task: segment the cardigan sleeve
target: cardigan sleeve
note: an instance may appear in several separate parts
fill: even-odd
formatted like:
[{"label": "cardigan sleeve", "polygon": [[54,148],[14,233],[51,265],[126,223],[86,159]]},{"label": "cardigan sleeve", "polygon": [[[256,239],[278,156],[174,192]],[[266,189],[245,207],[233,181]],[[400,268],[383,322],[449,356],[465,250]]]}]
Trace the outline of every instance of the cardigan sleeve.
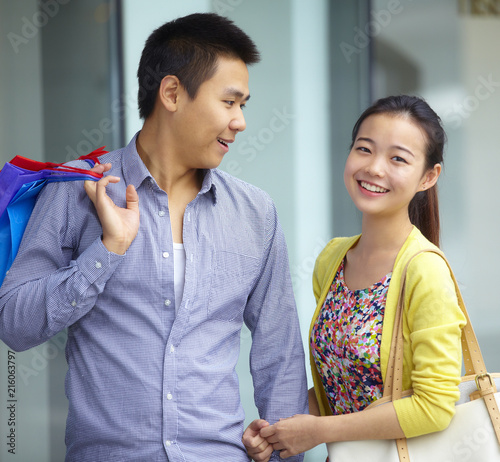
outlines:
[{"label": "cardigan sleeve", "polygon": [[311,338],[313,327],[318,316],[331,283],[338,268],[347,251],[356,243],[360,235],[347,238],[336,238],[331,240],[322,251],[317,258],[314,269],[312,281],[313,283],[313,290],[316,301],[316,309],[312,318],[309,331],[309,356],[312,375],[316,397],[321,415],[331,415],[332,413],[328,403],[328,399],[313,357],[311,346]]},{"label": "cardigan sleeve", "polygon": [[455,412],[455,403],[459,397],[458,385],[461,377],[461,331],[465,324],[465,318],[458,303],[456,288],[446,263],[440,256],[429,252],[420,255],[413,260],[408,269],[405,299],[404,341],[411,349],[412,364],[404,364],[403,368],[412,371],[410,378],[413,395],[409,398],[395,401],[394,404],[400,425],[406,437],[413,437],[445,429],[449,424]]},{"label": "cardigan sleeve", "polygon": [[309,330],[309,358],[315,393],[320,413],[320,415],[331,415],[331,411],[328,404],[328,400],[317,369],[311,347],[311,338],[313,327],[319,312],[319,304],[321,301],[321,296],[324,289],[325,278],[327,273],[327,269],[329,257],[329,248],[331,247],[332,241],[331,241],[320,254],[316,260],[312,279],[313,291],[317,306],[314,314],[312,318]]}]

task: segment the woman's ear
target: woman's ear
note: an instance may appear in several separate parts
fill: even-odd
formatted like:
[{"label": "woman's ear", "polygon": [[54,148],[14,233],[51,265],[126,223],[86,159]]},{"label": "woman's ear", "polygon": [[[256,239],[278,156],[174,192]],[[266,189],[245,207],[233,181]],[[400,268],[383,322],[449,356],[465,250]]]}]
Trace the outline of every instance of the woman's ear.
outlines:
[{"label": "woman's ear", "polygon": [[424,174],[419,191],[421,191],[429,189],[435,185],[441,173],[442,169],[441,164],[437,163],[434,167],[430,169]]},{"label": "woman's ear", "polygon": [[171,112],[175,112],[177,110],[177,106],[179,93],[181,87],[179,79],[173,75],[167,75],[161,80],[158,95],[158,102],[167,110]]}]

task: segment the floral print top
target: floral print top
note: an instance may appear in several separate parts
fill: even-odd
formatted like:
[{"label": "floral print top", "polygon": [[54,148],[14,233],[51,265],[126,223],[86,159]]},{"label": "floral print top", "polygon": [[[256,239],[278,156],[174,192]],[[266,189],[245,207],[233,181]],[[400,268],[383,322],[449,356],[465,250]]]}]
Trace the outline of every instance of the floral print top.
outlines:
[{"label": "floral print top", "polygon": [[380,364],[380,346],[387,292],[392,273],[387,274],[383,279],[367,289],[351,291],[346,285],[344,279],[344,259],[337,272],[319,315],[312,330],[311,341],[312,353],[318,370],[333,414],[344,414],[360,411],[382,396],[383,388]]}]

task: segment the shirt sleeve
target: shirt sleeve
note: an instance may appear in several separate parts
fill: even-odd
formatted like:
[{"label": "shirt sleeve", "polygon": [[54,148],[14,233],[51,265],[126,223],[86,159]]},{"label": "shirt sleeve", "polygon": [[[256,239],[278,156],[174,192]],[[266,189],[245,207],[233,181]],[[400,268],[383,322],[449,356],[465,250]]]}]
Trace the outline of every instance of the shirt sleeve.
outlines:
[{"label": "shirt sleeve", "polygon": [[[252,334],[252,346],[250,356],[250,367],[254,384],[255,402],[261,417],[272,424],[280,419],[294,415],[308,413],[307,383],[305,369],[305,359],[298,318],[290,276],[288,258],[284,235],[279,224],[274,204],[270,203],[267,212],[265,242],[260,276],[249,298],[245,312],[245,321]],[[299,455],[286,460],[301,461],[304,455]],[[276,452],[271,460],[281,460]]]},{"label": "shirt sleeve", "polygon": [[85,213],[94,216],[91,202],[85,196],[82,182],[63,182],[47,185],[39,196],[22,240],[19,252],[0,289],[0,338],[12,349],[22,351],[41,344],[88,313],[94,305],[97,297],[102,292],[107,281],[123,257],[108,252],[102,243],[99,232],[93,242],[77,255],[75,249],[79,244],[80,221],[75,218]]},{"label": "shirt sleeve", "polygon": [[399,422],[406,437],[413,437],[445,429],[449,424],[455,412],[455,404],[459,397],[458,387],[461,377],[461,333],[465,323],[465,318],[458,303],[455,285],[445,261],[436,254],[427,252],[419,256],[410,265],[408,270],[407,289],[405,297],[406,316],[405,343],[410,342],[413,365],[404,364],[403,368],[411,367],[411,386],[413,390],[413,397],[395,401],[394,404]]}]

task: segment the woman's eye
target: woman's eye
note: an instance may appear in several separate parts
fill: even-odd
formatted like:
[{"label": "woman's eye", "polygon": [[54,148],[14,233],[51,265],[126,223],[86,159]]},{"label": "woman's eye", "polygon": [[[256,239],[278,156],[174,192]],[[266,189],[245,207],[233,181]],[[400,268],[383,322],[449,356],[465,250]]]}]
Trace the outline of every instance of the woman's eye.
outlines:
[{"label": "woman's eye", "polygon": [[234,101],[223,101],[230,106],[232,106],[234,103]]},{"label": "woman's eye", "polygon": [[397,162],[407,163],[405,159],[399,156],[394,156],[393,159],[394,160]]},{"label": "woman's eye", "polygon": [[370,153],[370,150],[366,147],[361,146],[357,148],[360,151],[366,153]]}]

